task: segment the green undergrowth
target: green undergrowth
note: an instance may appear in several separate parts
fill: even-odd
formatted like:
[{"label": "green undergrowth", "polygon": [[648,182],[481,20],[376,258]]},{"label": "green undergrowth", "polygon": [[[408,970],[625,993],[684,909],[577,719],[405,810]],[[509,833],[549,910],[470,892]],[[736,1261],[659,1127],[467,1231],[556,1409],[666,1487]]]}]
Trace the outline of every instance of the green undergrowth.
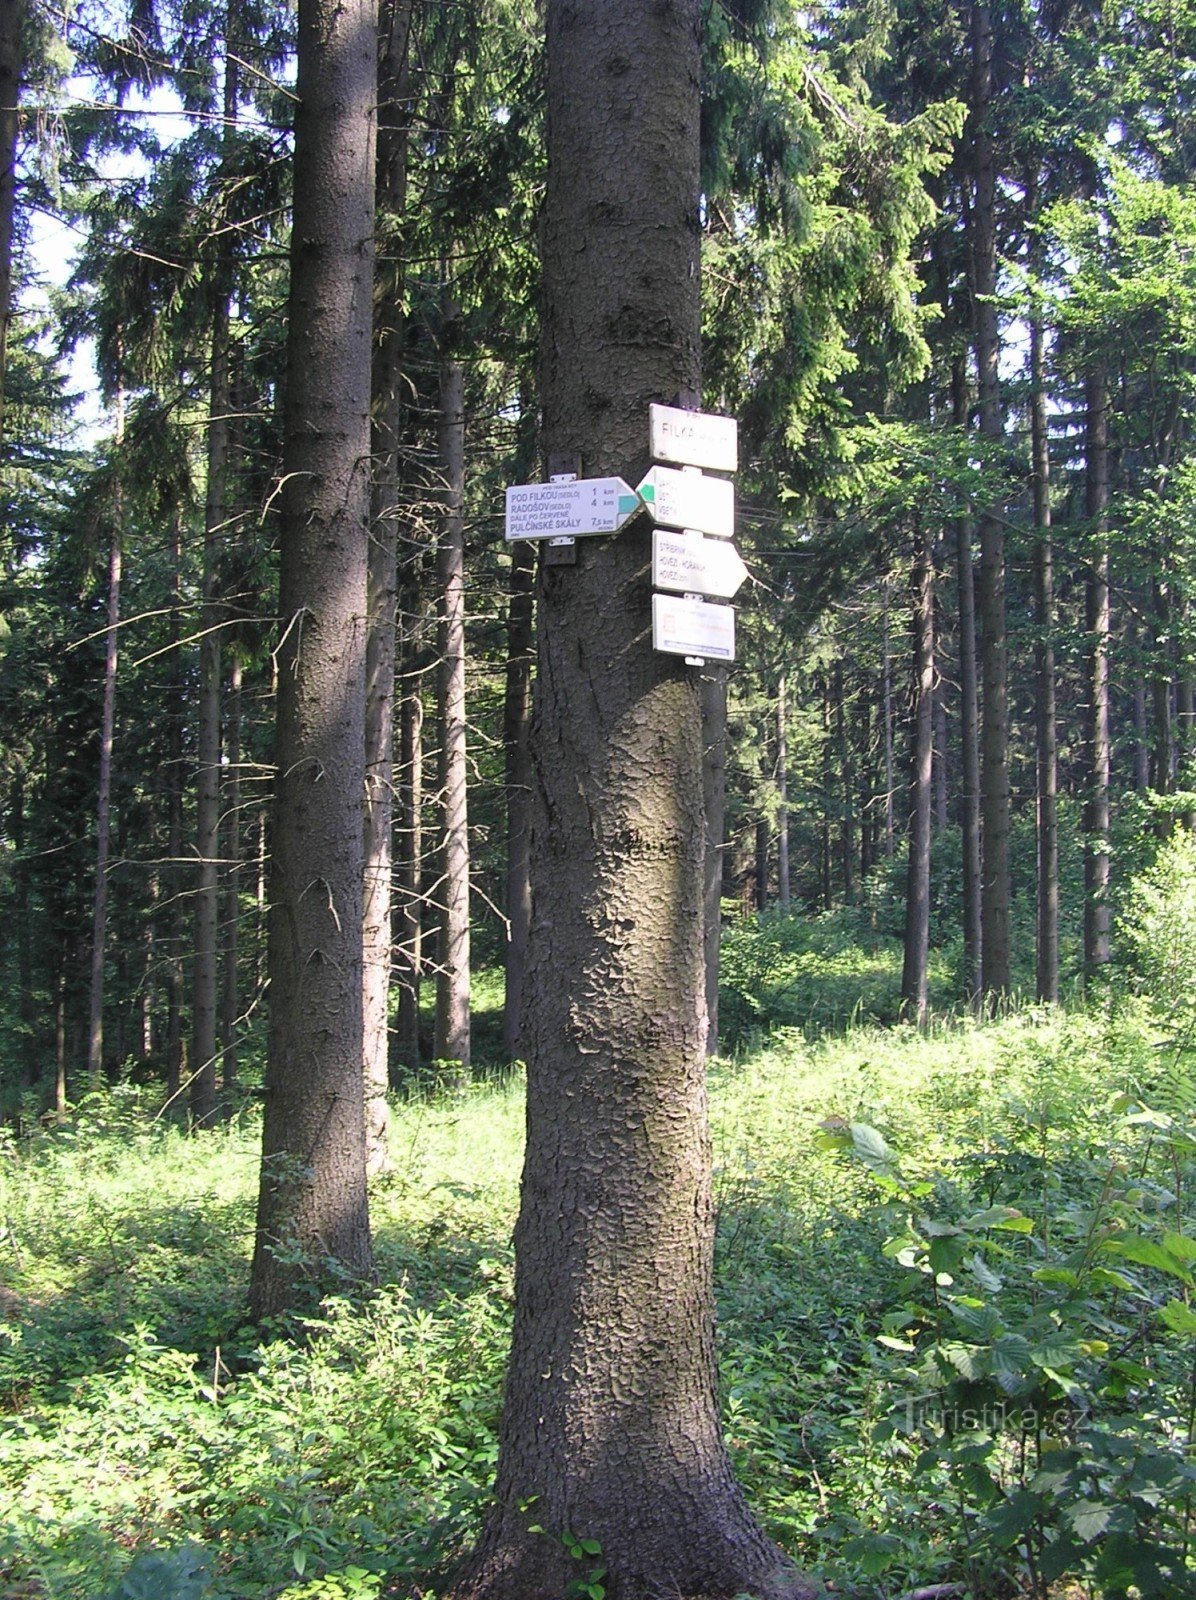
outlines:
[{"label": "green undergrowth", "polygon": [[[1189,1053],[1138,1009],[1111,1016],[1026,1013],[924,1033],[862,1029],[812,1043],[796,1029],[712,1070],[721,1363],[728,1438],[741,1479],[771,1531],[800,1561],[851,1592],[890,1598],[920,1584],[954,1581],[973,1597],[1192,1595],[1193,1235],[1196,1100]],[[391,1168],[371,1196],[382,1288],[330,1300],[303,1326],[262,1342],[241,1325],[253,1221],[257,1129],[241,1120],[196,1140],[158,1122],[132,1089],[85,1102],[72,1125],[0,1148],[0,1593],[61,1599],[392,1596],[432,1590],[478,1528],[492,1471],[511,1294],[510,1246],[522,1133],[521,1085],[512,1078],[448,1100],[412,1097],[395,1105]]]}]

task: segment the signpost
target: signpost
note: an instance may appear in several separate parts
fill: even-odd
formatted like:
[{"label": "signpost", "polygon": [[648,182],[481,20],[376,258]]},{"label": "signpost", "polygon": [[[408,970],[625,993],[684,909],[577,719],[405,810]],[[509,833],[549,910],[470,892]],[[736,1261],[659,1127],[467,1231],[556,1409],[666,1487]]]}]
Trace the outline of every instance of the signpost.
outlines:
[{"label": "signpost", "polygon": [[653,622],[653,645],[655,649],[693,659],[735,660],[735,613],[733,607],[712,604],[698,598],[654,594],[652,598]]},{"label": "signpost", "polygon": [[689,529],[725,538],[732,537],[734,530],[734,487],[730,481],[662,466],[653,466],[638,487],[638,492],[656,523],[680,529]]},{"label": "signpost", "polygon": [[733,472],[737,470],[737,421],[733,418],[685,410],[652,403],[649,408],[650,454],[655,461],[692,465],[714,471]]},{"label": "signpost", "polygon": [[509,486],[506,491],[505,537],[507,541],[607,534],[614,533],[640,509],[642,504],[635,490],[619,477]]},{"label": "signpost", "polygon": [[731,599],[749,573],[734,545],[729,540],[708,537],[693,531],[678,533],[657,528],[653,534],[652,584],[657,589],[723,599]]}]

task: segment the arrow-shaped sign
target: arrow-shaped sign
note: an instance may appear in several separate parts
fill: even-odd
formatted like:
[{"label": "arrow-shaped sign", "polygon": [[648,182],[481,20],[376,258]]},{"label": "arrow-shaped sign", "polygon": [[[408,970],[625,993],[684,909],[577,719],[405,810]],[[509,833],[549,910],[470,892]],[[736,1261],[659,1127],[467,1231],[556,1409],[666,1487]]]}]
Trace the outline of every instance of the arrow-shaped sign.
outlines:
[{"label": "arrow-shaped sign", "polygon": [[638,494],[645,503],[655,522],[680,529],[689,529],[730,539],[734,531],[734,488],[730,481],[711,477],[698,472],[687,472],[662,466],[653,466],[638,487]]},{"label": "arrow-shaped sign", "polygon": [[565,536],[573,537],[614,533],[643,505],[636,492],[620,476],[549,483],[508,486],[506,493],[505,537],[507,541]]},{"label": "arrow-shaped sign", "polygon": [[749,573],[734,545],[729,540],[707,537],[695,531],[680,533],[656,528],[653,534],[652,580],[654,588],[679,593],[688,592],[715,598],[731,599]]}]

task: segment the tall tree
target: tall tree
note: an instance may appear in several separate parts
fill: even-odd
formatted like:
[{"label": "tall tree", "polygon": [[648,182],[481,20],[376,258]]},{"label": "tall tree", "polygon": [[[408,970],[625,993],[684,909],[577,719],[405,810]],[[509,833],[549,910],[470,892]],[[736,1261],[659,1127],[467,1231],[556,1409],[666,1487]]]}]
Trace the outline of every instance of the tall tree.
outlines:
[{"label": "tall tree", "polygon": [[908,856],[902,999],[913,1019],[922,1022],[928,1006],[928,971],[930,914],[934,680],[935,676],[934,627],[934,568],[931,541],[920,519],[915,530],[915,558],[912,572],[913,706]]},{"label": "tall tree", "polygon": [[440,904],[435,1037],[436,1059],[457,1064],[456,1073],[467,1073],[471,1058],[470,1021],[470,908],[465,679],[465,401],[464,366],[451,347],[456,336],[454,315],[446,316],[441,334],[439,464],[443,480],[443,509],[437,551],[437,581],[440,609],[439,696],[440,708],[440,750],[439,777],[443,818],[440,884],[437,899]]},{"label": "tall tree", "polygon": [[12,313],[12,252],[17,182],[17,154],[19,123],[19,96],[23,56],[24,0],[6,0],[0,8],[0,442],[4,434],[4,404],[7,370],[8,336]]},{"label": "tall tree", "polygon": [[250,1299],[258,1319],[292,1309],[305,1281],[339,1280],[372,1273],[366,1186],[362,1058],[362,950],[365,646],[370,493],[369,483],[377,15],[373,0],[300,0],[299,16],[294,202],[281,509],[276,781],[269,928],[270,1009],[261,1177]]},{"label": "tall tree", "polygon": [[[808,1592],[748,1514],[719,1432],[713,1333],[711,1179],[704,1068],[702,741],[698,684],[687,668],[649,648],[648,529],[635,525],[611,539],[581,541],[576,565],[540,567],[531,933],[524,1043],[528,1069],[528,1136],[516,1246],[516,1308],[493,1513],[454,1594],[548,1600],[576,1577],[576,1564],[559,1535],[567,1528],[600,1546],[610,1600],[650,1594],[779,1596]],[[619,474],[634,482],[646,464],[647,404],[698,387],[698,0],[614,0],[600,8],[548,0],[548,177],[544,206],[543,408],[547,455],[579,453],[584,475]]]},{"label": "tall tree", "polygon": [[[1005,597],[1004,531],[999,509],[987,503],[979,516],[980,562],[978,602],[982,641],[981,808],[982,815],[981,978],[983,995],[991,997],[1008,991],[1010,980],[1010,883],[1009,860],[1010,812],[1009,731]],[[973,175],[970,220],[974,336],[981,436],[995,447],[1003,440],[1004,427],[999,380],[1000,340],[997,300],[996,155],[992,124],[994,93],[994,42],[992,16],[987,0],[971,0],[972,91],[971,110],[971,148]]]},{"label": "tall tree", "polygon": [[403,282],[398,237],[406,202],[408,137],[411,119],[410,55],[413,0],[388,0],[380,18],[376,192],[377,210],[385,244],[376,266],[372,441],[374,464],[369,573],[369,631],[367,643],[363,951],[363,1061],[366,1107],[367,1166],[374,1173],[387,1164],[390,984],[392,969],[392,932],[395,657],[396,645],[399,523],[399,453],[403,414],[402,375],[404,341]]}]

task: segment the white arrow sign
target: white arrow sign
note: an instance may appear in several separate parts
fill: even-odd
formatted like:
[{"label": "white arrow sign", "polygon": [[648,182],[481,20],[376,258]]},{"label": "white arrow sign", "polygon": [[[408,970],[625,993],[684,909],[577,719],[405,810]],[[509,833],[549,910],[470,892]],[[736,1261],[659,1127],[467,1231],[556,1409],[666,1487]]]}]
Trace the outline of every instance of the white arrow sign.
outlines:
[{"label": "white arrow sign", "polygon": [[642,505],[635,491],[620,477],[610,477],[547,483],[509,486],[506,491],[505,537],[507,541],[568,536],[572,537],[615,533]]},{"label": "white arrow sign", "polygon": [[662,652],[731,661],[735,659],[735,613],[733,607],[711,604],[703,600],[653,594],[653,647]]},{"label": "white arrow sign", "polygon": [[737,440],[737,423],[734,418],[685,410],[652,403],[649,408],[650,452],[654,460],[702,467],[716,471],[735,472],[738,463]]},{"label": "white arrow sign", "polygon": [[728,540],[708,537],[693,531],[678,533],[657,528],[653,534],[652,580],[654,588],[677,592],[690,592],[715,598],[731,599],[749,573],[734,545]]},{"label": "white arrow sign", "polygon": [[734,531],[734,489],[732,483],[726,480],[661,466],[652,468],[638,487],[639,496],[646,504],[655,522],[680,529],[689,529],[730,539]]}]

